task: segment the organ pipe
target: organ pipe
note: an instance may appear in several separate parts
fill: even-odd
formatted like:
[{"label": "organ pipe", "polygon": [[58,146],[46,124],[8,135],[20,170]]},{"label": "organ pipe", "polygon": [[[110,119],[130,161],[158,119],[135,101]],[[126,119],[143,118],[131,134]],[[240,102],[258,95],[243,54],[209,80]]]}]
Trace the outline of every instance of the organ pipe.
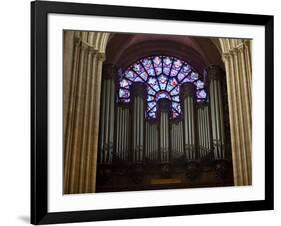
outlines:
[{"label": "organ pipe", "polygon": [[199,155],[200,159],[205,159],[209,154],[211,150],[210,130],[209,121],[209,108],[208,104],[204,103],[198,103],[197,106],[197,114],[198,134],[198,139],[199,151]]},{"label": "organ pipe", "polygon": [[172,158],[175,159],[176,159],[184,155],[183,148],[183,132],[182,121],[176,123],[172,123],[171,128],[171,135],[170,133],[171,139],[171,146]]},{"label": "organ pipe", "polygon": [[164,162],[169,161],[169,144],[168,123],[168,112],[164,111],[163,110],[160,114],[160,149],[161,161]]},{"label": "organ pipe", "polygon": [[111,65],[104,65],[102,88],[101,112],[101,125],[99,142],[100,146],[99,161],[101,163],[111,163],[113,155],[114,133],[114,125],[115,97],[115,85],[114,78],[117,72],[115,66]]},{"label": "organ pipe", "polygon": [[187,160],[195,160],[196,156],[195,139],[195,125],[194,106],[195,90],[195,86],[192,84],[187,83],[189,84],[184,84],[182,87],[182,93],[181,93],[183,100],[183,105],[184,129],[184,148],[186,155]]},{"label": "organ pipe", "polygon": [[225,158],[224,135],[224,126],[223,119],[224,121],[223,113],[223,109],[221,85],[222,73],[221,69],[218,66],[212,65],[207,68],[208,78],[209,78],[210,94],[210,102],[212,126],[212,132],[213,136],[212,138],[214,153],[214,158],[217,159],[223,159]]},{"label": "organ pipe", "polygon": [[133,100],[133,119],[132,117],[133,123],[132,133],[133,137],[133,143],[132,147],[133,153],[133,161],[135,162],[139,162],[143,161],[144,151],[144,141],[143,137],[144,129],[143,125],[144,123],[144,103],[142,95],[143,95],[144,91],[142,86],[135,86],[133,92],[134,93]]},{"label": "organ pipe", "polygon": [[158,151],[158,133],[157,124],[154,122],[152,122],[146,121],[145,125],[146,135],[145,137],[146,141],[146,148],[145,146],[146,151],[145,158],[151,160],[157,160],[158,156],[157,157]]},{"label": "organ pipe", "polygon": [[128,160],[128,152],[129,142],[128,138],[129,122],[129,109],[126,107],[122,106],[118,106],[117,109],[117,119],[116,128],[117,126],[116,135],[116,155],[117,159],[122,160]]}]

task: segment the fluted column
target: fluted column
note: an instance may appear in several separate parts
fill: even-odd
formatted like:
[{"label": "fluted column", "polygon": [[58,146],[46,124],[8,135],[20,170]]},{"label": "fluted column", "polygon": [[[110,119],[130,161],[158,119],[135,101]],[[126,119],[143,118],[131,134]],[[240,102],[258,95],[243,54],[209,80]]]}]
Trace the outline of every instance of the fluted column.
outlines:
[{"label": "fluted column", "polygon": [[132,142],[132,152],[133,150],[132,156],[132,160],[135,162],[139,162],[143,161],[144,155],[144,96],[144,88],[142,84],[136,84],[133,88],[133,100],[132,121],[132,133],[133,137]]},{"label": "fluted column", "polygon": [[226,74],[228,90],[228,94],[229,110],[232,146],[233,167],[234,179],[235,185],[250,185],[252,182],[252,155],[251,151],[252,145],[252,137],[251,100],[251,89],[252,79],[251,62],[250,41],[242,41],[242,42],[230,49],[224,48],[224,61],[226,69]]},{"label": "fluted column", "polygon": [[88,32],[75,32],[73,45],[72,64],[71,74],[66,76],[70,76],[68,85],[69,95],[64,97],[65,107],[68,107],[63,111],[65,112],[64,147],[64,193],[72,193],[95,192],[96,163],[97,159],[98,135],[101,83],[102,65],[106,55],[98,49],[86,42],[86,37]]},{"label": "fluted column", "polygon": [[192,84],[188,83],[181,86],[182,91],[181,92],[182,99],[183,103],[183,110],[184,126],[183,124],[184,132],[184,148],[187,161],[188,160],[194,160],[197,158],[196,147],[195,126],[195,111],[194,107],[195,103],[195,93],[196,87]]},{"label": "fluted column", "polygon": [[100,128],[99,151],[99,160],[98,158],[99,163],[111,163],[113,155],[114,133],[114,127],[115,97],[115,79],[117,75],[117,70],[116,66],[107,64],[103,66],[103,76],[102,87],[101,110],[101,124]]}]

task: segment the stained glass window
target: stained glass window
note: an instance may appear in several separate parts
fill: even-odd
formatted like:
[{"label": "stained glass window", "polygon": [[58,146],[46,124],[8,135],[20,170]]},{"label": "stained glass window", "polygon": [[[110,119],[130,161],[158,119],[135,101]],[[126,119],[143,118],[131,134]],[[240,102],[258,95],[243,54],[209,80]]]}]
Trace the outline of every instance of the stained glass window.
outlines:
[{"label": "stained glass window", "polygon": [[165,98],[171,100],[172,104],[171,108],[172,118],[177,118],[181,115],[180,94],[180,86],[184,83],[192,83],[196,86],[197,90],[196,92],[197,102],[205,102],[207,99],[207,92],[205,88],[205,83],[199,78],[203,77],[192,67],[187,63],[174,57],[168,56],[152,56],[150,57],[142,58],[131,66],[121,74],[119,81],[118,101],[125,103],[130,103],[130,89],[133,82],[139,82],[146,83],[147,96],[146,101],[147,105],[145,114],[147,118],[156,118],[157,108],[157,100]]}]

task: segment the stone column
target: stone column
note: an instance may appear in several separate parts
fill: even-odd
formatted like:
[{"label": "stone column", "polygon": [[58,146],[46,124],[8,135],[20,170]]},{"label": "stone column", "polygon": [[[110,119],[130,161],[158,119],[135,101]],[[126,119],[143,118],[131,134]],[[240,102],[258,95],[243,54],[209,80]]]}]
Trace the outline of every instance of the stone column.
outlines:
[{"label": "stone column", "polygon": [[196,89],[195,85],[190,83],[186,83],[181,86],[181,98],[183,102],[183,109],[184,127],[183,125],[184,131],[184,148],[187,161],[188,160],[194,160],[198,157],[198,153],[196,153],[196,147],[195,126],[195,107],[194,109],[195,101],[195,93]]},{"label": "stone column", "polygon": [[103,60],[105,60],[105,55],[87,43],[83,37],[86,35],[81,35],[76,31],[74,41],[74,46],[72,58],[72,67],[68,85],[69,95],[65,101],[66,102],[64,111],[65,112],[64,153],[64,193],[74,193],[95,192],[95,185],[97,153],[99,120],[100,100],[101,77]]},{"label": "stone column", "polygon": [[228,90],[228,94],[229,110],[232,145],[233,167],[234,179],[235,185],[250,185],[252,182],[252,155],[251,151],[252,147],[252,134],[251,103],[251,80],[252,76],[251,67],[250,50],[249,41],[239,42],[237,46],[231,49],[226,49],[224,53],[224,61],[226,69],[226,74]]}]

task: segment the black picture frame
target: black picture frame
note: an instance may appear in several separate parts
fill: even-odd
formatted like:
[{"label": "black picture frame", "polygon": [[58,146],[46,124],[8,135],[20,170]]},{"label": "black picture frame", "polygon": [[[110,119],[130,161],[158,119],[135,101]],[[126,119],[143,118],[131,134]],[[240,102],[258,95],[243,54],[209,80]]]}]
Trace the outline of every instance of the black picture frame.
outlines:
[{"label": "black picture frame", "polygon": [[[72,3],[52,2],[36,1],[31,3],[31,224],[44,224],[78,222],[107,220],[141,218],[204,214],[248,211],[271,210],[274,208],[273,139],[273,127],[274,123],[273,114],[274,87],[273,74],[273,16],[215,12],[181,10],[132,7]],[[48,58],[47,54],[48,24],[48,13],[80,15],[111,16],[129,18],[139,18],[169,20],[206,22],[232,24],[261,25],[265,27],[265,117],[265,200],[235,202],[213,203],[182,205],[116,209],[61,212],[48,212],[48,135]]]}]

